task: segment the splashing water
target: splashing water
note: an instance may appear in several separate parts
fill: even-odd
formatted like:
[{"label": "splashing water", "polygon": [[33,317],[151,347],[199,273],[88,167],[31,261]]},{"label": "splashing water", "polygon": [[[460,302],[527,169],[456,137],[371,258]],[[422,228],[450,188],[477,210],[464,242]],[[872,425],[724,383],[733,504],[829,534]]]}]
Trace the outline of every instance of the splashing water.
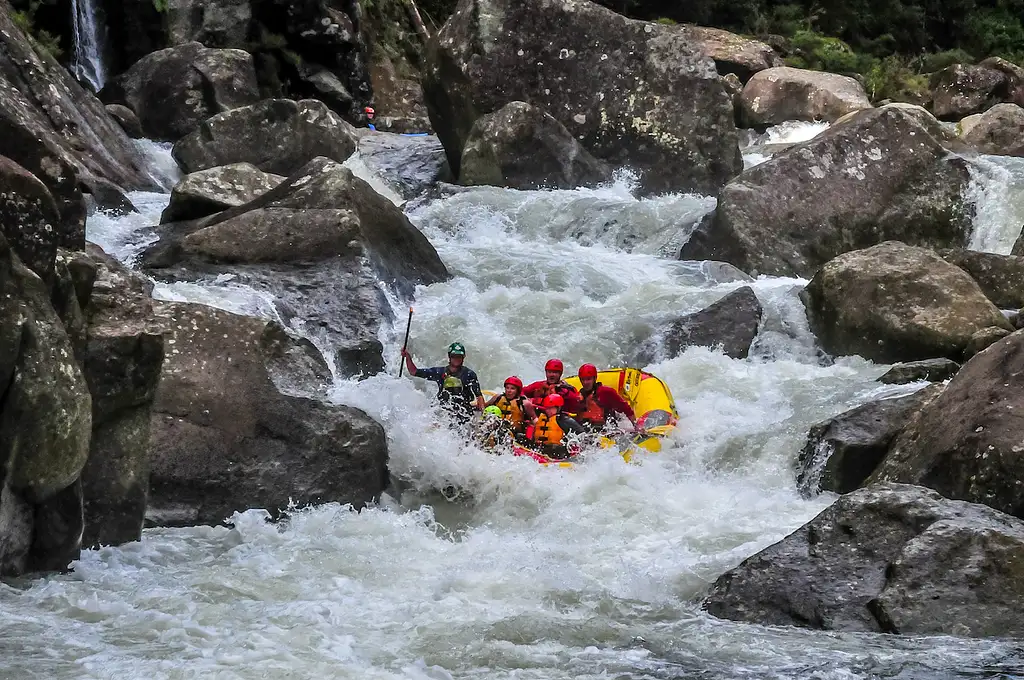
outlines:
[{"label": "splashing water", "polygon": [[[873,380],[887,368],[852,357],[821,366],[797,296],[801,280],[762,278],[750,283],[767,313],[750,359],[739,361],[700,347],[648,368],[670,385],[683,419],[665,451],[628,466],[615,456],[595,454],[574,469],[544,469],[525,459],[489,455],[433,424],[429,385],[396,375],[400,328],[382,334],[392,370],[361,382],[337,381],[329,398],[364,409],[385,425],[396,486],[377,506],[357,513],[333,504],[297,511],[281,525],[269,525],[258,509],[235,515],[230,528],[148,529],[141,543],[86,552],[72,574],[1,587],[3,668],[10,677],[83,678],[567,678],[978,678],[1013,672],[1024,663],[1022,649],[1011,642],[823,633],[737,624],[708,617],[698,603],[716,576],[816,515],[833,497],[799,498],[791,468],[811,423],[893,391]],[[420,366],[440,362],[448,342],[461,340],[487,388],[513,373],[538,379],[545,359],[558,355],[573,369],[584,360],[608,365],[626,361],[638,340],[674,316],[701,308],[744,283],[717,279],[707,267],[660,257],[714,202],[698,196],[669,196],[636,200],[622,183],[594,191],[520,192],[480,188],[419,206],[411,214],[453,272],[453,280],[418,289],[410,344]],[[91,219],[90,238],[105,238],[125,258],[133,253],[133,223]]]},{"label": "splashing water", "polygon": [[812,139],[829,128],[830,124],[825,122],[788,121],[770,128],[759,134],[754,131],[746,131],[746,137],[741,145],[745,169],[758,165],[768,160],[777,152],[795,144],[801,143]]},{"label": "splashing water", "polygon": [[107,76],[104,58],[105,28],[97,0],[72,0],[73,50],[71,68],[72,73],[91,88],[93,92],[99,92],[105,85]]},{"label": "splashing water", "polygon": [[971,173],[971,179],[966,199],[975,208],[974,228],[969,248],[973,250],[1009,255],[1024,225],[1024,158],[997,156],[980,156],[972,158],[968,166]]}]

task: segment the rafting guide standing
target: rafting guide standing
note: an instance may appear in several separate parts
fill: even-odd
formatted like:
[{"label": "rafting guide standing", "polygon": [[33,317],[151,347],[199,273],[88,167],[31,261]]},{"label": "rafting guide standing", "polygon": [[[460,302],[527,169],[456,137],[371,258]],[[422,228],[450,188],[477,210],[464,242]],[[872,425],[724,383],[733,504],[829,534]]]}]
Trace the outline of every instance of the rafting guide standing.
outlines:
[{"label": "rafting guide standing", "polygon": [[438,384],[438,402],[456,424],[466,424],[474,417],[475,413],[484,410],[484,400],[478,378],[475,372],[464,365],[466,353],[465,347],[459,341],[448,346],[448,365],[422,369],[417,368],[407,348],[402,348],[402,356],[410,375],[432,381]]}]

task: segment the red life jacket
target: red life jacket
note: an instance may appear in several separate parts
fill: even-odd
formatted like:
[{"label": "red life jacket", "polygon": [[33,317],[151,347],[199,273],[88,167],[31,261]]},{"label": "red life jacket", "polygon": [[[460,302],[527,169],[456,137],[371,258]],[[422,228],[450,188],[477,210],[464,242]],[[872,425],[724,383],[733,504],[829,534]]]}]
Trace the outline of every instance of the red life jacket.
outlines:
[{"label": "red life jacket", "polygon": [[581,406],[576,417],[576,421],[585,422],[600,427],[605,424],[607,417],[607,412],[600,404],[597,398],[597,392],[601,384],[597,383],[592,391],[586,393],[582,391],[580,392]]}]

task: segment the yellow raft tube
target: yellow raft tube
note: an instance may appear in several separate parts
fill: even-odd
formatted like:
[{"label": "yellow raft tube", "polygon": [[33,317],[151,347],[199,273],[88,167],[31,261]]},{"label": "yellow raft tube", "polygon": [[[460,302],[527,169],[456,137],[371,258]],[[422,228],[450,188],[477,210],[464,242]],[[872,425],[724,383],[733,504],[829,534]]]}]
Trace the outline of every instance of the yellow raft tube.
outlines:
[{"label": "yellow raft tube", "polygon": [[[634,410],[638,426],[644,433],[615,439],[602,437],[601,446],[605,448],[618,447],[624,459],[629,462],[637,448],[653,452],[661,451],[663,438],[676,428],[679,416],[670,389],[660,378],[636,368],[611,368],[599,372],[597,382],[618,392]],[[582,387],[578,376],[565,378],[565,382],[578,390]]]},{"label": "yellow raft tube", "polygon": [[[602,448],[617,448],[626,462],[630,462],[634,454],[640,449],[658,453],[662,448],[662,439],[675,429],[679,416],[670,389],[661,379],[638,368],[607,368],[598,372],[598,383],[616,390],[633,408],[639,428],[643,430],[641,434],[625,434],[615,438],[603,436],[600,441]],[[549,460],[538,454],[523,449],[520,453],[525,453],[542,464],[571,467],[573,462]],[[572,376],[563,380],[578,390],[582,387],[578,376]],[[496,392],[484,392],[489,396]]]}]

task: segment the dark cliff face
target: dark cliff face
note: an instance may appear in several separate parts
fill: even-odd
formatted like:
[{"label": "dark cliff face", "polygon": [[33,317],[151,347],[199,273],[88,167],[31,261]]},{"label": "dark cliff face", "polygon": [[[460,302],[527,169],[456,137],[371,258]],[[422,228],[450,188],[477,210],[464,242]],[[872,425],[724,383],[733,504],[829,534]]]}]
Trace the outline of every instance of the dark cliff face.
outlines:
[{"label": "dark cliff face", "polygon": [[319,98],[344,117],[354,121],[372,98],[366,45],[362,37],[362,15],[355,0],[214,0],[210,2],[183,2],[172,8],[158,10],[152,0],[128,0],[118,4],[108,0],[105,7],[109,42],[113,47],[108,59],[111,73],[123,72],[140,59],[157,50],[196,41],[207,47],[242,49],[253,54],[262,95],[266,97]]}]

